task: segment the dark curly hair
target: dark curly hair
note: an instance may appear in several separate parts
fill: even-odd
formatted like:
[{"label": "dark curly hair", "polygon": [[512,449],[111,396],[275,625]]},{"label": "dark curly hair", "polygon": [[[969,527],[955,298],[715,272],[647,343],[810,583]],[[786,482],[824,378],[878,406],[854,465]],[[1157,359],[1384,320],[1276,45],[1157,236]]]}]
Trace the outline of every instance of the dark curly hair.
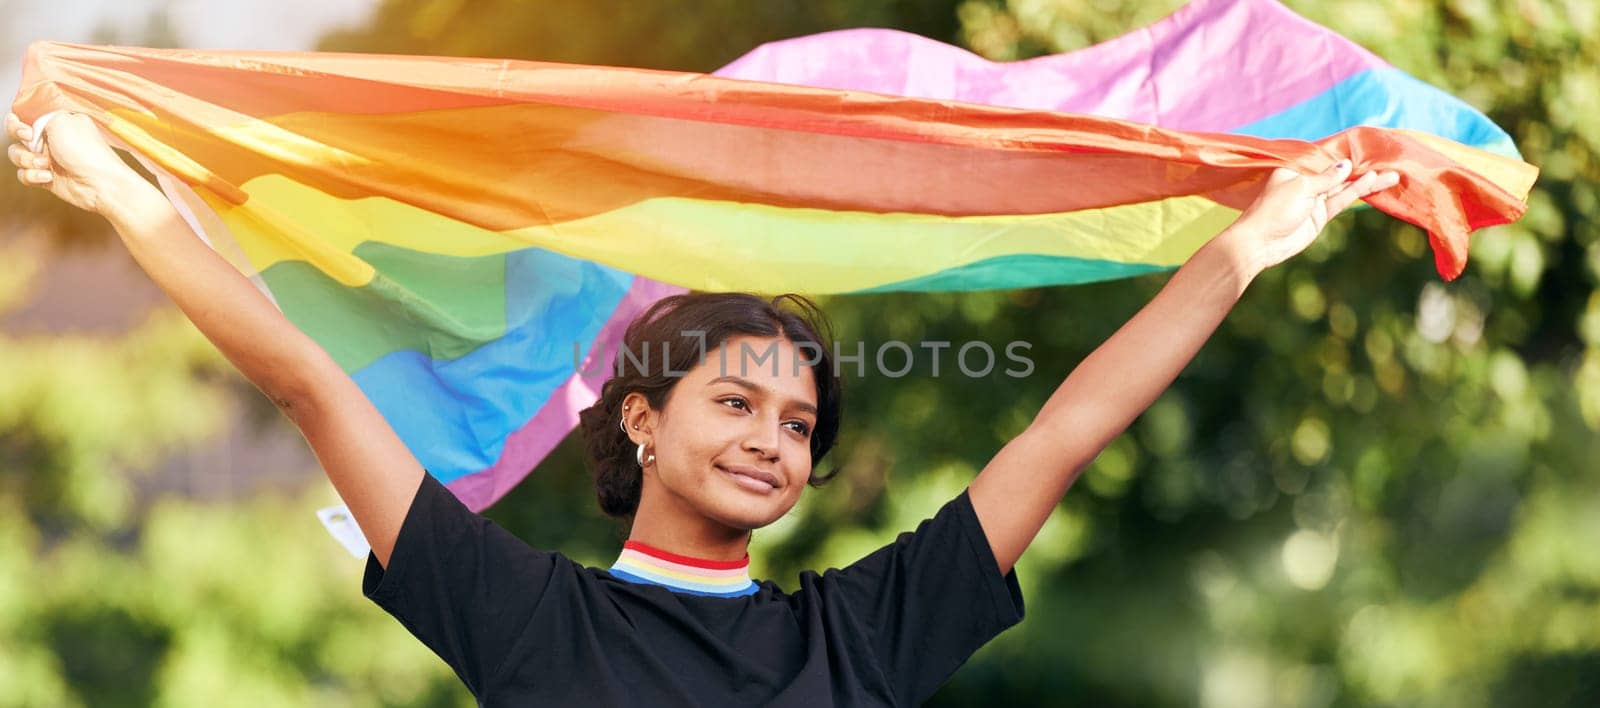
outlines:
[{"label": "dark curly hair", "polygon": [[[740,336],[783,337],[811,352],[806,360],[819,359],[811,366],[816,388],[818,414],[810,442],[813,469],[835,444],[840,424],[842,386],[833,364],[831,326],[821,308],[803,296],[788,293],[770,298],[750,293],[688,293],[663,298],[629,324],[616,359],[623,362],[625,353],[662,352],[671,358],[664,367],[624,365],[603,385],[598,402],[580,412],[580,426],[599,504],[605,514],[631,523],[638,506],[642,489],[642,471],[635,460],[633,443],[619,427],[621,401],[632,391],[643,394],[653,409],[663,411],[681,374],[695,366],[702,352],[713,351],[729,339]],[[840,472],[837,466],[829,475],[812,474],[808,484],[820,488]],[[785,302],[794,305],[795,309],[784,309]]]}]

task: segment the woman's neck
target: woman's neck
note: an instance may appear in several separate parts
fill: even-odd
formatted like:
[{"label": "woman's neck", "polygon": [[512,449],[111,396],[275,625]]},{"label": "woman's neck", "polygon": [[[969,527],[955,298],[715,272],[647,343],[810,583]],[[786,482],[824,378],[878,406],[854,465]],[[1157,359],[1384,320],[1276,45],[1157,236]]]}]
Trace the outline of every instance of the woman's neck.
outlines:
[{"label": "woman's neck", "polygon": [[732,527],[709,518],[677,495],[646,479],[632,523],[628,539],[668,553],[715,562],[747,560],[751,530]]},{"label": "woman's neck", "polygon": [[660,515],[649,515],[639,514],[635,518],[628,540],[665,552],[691,558],[715,562],[748,561],[748,546],[752,535],[750,531],[733,529],[701,518],[702,524],[674,523],[660,523]]},{"label": "woman's neck", "polygon": [[663,586],[677,592],[720,597],[740,597],[755,593],[759,589],[748,574],[750,532],[714,522],[676,499],[641,499],[628,540],[610,570],[613,576],[628,582]]}]

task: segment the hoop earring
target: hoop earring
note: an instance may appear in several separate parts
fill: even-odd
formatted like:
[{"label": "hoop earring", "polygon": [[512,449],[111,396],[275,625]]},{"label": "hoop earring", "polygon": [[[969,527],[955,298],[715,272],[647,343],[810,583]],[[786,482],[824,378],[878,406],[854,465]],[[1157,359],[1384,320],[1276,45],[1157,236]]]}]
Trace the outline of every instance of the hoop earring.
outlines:
[{"label": "hoop earring", "polygon": [[655,461],[655,456],[652,452],[647,458],[644,454],[644,445],[639,445],[636,449],[636,460],[641,468],[642,468]]}]

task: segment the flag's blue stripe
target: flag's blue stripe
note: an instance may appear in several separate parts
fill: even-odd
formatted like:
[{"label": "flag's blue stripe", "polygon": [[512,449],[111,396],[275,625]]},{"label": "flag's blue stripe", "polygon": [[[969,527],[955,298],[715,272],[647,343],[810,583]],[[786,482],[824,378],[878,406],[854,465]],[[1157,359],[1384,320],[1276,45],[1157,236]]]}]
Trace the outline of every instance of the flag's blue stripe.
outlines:
[{"label": "flag's blue stripe", "polygon": [[588,355],[592,342],[629,289],[634,277],[623,271],[536,248],[506,254],[506,335],[454,360],[436,361],[416,350],[391,352],[351,375],[426,469],[443,484],[485,468],[497,461],[509,435],[526,424],[559,386],[574,374],[574,343],[578,344],[578,361]]},{"label": "flag's blue stripe", "polygon": [[1370,126],[1411,129],[1444,137],[1466,145],[1521,159],[1510,136],[1475,108],[1454,96],[1394,68],[1364,70],[1343,80],[1316,96],[1277,113],[1229,131],[1233,133],[1266,138],[1285,138],[1316,140],[1355,126]]}]

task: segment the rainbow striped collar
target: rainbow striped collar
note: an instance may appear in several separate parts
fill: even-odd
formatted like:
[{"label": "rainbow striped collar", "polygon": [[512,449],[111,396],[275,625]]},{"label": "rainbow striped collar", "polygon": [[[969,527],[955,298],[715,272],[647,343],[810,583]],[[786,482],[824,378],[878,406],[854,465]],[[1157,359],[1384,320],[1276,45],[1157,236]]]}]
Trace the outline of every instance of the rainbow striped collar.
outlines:
[{"label": "rainbow striped collar", "polygon": [[718,561],[695,558],[671,553],[633,540],[625,542],[619,557],[609,570],[614,577],[630,582],[664,586],[672,590],[692,594],[719,597],[736,597],[754,594],[759,588],[748,574],[749,556],[736,561]]}]

